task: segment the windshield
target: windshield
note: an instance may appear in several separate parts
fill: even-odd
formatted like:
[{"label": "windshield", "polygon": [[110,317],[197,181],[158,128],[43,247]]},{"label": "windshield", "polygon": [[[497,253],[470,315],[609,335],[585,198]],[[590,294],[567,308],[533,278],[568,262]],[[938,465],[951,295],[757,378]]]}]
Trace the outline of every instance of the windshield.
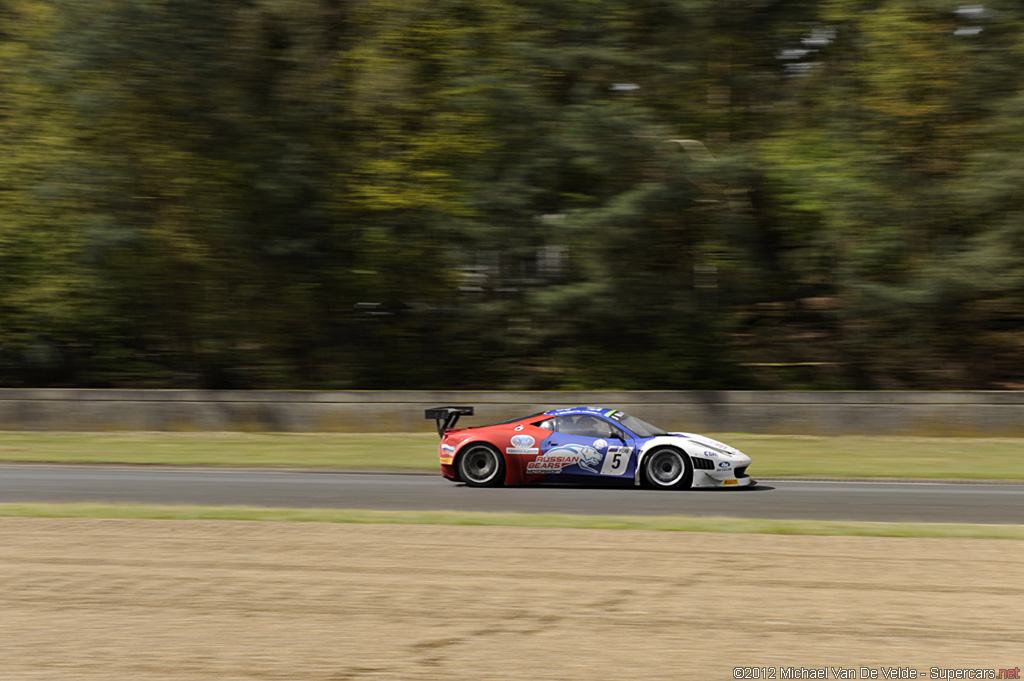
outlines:
[{"label": "windshield", "polygon": [[642,420],[620,411],[611,415],[612,420],[620,424],[640,438],[654,437],[660,435],[668,435],[665,431]]}]

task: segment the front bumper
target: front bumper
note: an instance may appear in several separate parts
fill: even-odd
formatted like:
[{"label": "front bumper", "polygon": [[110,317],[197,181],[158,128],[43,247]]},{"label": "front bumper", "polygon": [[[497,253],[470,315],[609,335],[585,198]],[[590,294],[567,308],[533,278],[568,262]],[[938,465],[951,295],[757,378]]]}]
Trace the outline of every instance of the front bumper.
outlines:
[{"label": "front bumper", "polygon": [[751,487],[756,485],[756,481],[752,478],[745,474],[745,471],[715,471],[695,470],[694,474],[692,488],[730,488]]}]

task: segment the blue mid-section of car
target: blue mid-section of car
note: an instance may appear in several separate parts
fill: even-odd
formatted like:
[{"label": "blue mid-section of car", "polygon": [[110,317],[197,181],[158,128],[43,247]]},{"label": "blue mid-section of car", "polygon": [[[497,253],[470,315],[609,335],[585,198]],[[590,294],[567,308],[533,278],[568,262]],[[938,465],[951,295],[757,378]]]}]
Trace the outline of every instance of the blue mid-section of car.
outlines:
[{"label": "blue mid-section of car", "polygon": [[558,433],[553,433],[540,444],[541,456],[527,464],[527,472],[562,475],[607,476],[632,478],[635,474],[636,466],[636,451],[635,440],[629,439],[610,442],[606,439]]}]

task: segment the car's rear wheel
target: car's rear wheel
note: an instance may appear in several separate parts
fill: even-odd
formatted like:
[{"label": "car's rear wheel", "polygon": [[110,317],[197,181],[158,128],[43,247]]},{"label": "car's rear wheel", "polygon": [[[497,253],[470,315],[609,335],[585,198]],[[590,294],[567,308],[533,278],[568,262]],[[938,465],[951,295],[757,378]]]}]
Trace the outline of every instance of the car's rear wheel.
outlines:
[{"label": "car's rear wheel", "polygon": [[501,454],[493,447],[486,444],[481,443],[471,445],[461,454],[458,460],[458,471],[460,479],[471,487],[484,487],[497,486],[503,484],[505,477],[505,461]]},{"label": "car's rear wheel", "polygon": [[679,489],[688,488],[692,485],[693,475],[692,465],[688,456],[676,449],[668,447],[662,447],[651,452],[644,458],[644,471],[646,484],[655,489]]}]

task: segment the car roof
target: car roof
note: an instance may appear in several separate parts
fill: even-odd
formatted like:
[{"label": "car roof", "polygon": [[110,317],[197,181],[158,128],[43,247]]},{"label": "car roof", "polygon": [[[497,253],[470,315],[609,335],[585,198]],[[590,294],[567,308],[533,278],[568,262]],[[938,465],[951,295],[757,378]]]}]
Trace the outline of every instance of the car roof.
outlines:
[{"label": "car roof", "polygon": [[573,407],[554,410],[545,413],[544,416],[551,416],[574,415],[585,414],[598,416],[609,417],[619,410],[600,407]]},{"label": "car roof", "polygon": [[472,426],[469,428],[486,428],[514,424],[539,418],[549,418],[558,416],[587,414],[601,417],[610,418],[612,414],[618,413],[619,410],[600,407],[571,407],[539,412],[526,416],[522,416],[477,426]]}]

